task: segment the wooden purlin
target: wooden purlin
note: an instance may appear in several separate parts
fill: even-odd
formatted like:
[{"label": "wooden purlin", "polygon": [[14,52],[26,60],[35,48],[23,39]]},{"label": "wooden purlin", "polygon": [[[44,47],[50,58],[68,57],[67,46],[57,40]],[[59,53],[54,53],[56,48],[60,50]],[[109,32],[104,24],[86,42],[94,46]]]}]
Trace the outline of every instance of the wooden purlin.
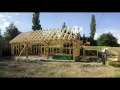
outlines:
[{"label": "wooden purlin", "polygon": [[56,32],[54,31],[56,30],[51,30],[51,34],[49,38],[51,39],[49,40],[53,40],[53,37]]},{"label": "wooden purlin", "polygon": [[42,31],[42,37],[39,39],[43,40],[45,36],[46,32],[44,31]]},{"label": "wooden purlin", "polygon": [[23,38],[24,40],[23,41],[25,42],[29,42],[30,33],[29,32],[27,33],[26,34]]},{"label": "wooden purlin", "polygon": [[34,37],[34,41],[38,41],[39,40],[40,32],[42,31],[38,30],[35,32],[37,33],[35,39]]},{"label": "wooden purlin", "polygon": [[33,34],[36,32],[30,32],[29,39],[30,43],[33,37]]},{"label": "wooden purlin", "polygon": [[22,34],[25,34],[23,33],[20,34],[10,41],[10,43],[15,43],[16,42],[18,38],[20,38]]},{"label": "wooden purlin", "polygon": [[32,42],[36,40],[35,39],[37,34],[37,29],[36,32],[35,30],[29,38],[31,37],[30,41]]},{"label": "wooden purlin", "polygon": [[45,41],[49,40],[50,35],[50,31],[52,30],[47,30],[49,31],[46,31],[44,35],[45,35],[43,39]]},{"label": "wooden purlin", "polygon": [[[42,30],[38,30],[30,32],[23,32],[21,33],[12,40],[11,39],[10,43],[20,43],[28,41],[31,42],[39,42],[37,41],[41,42],[44,42],[45,40],[49,41],[50,40],[74,40],[78,39],[78,36],[74,34],[73,34],[71,30],[73,30],[71,28],[67,28],[61,29],[57,28],[59,29]],[[26,39],[27,37],[27,41]]]},{"label": "wooden purlin", "polygon": [[39,39],[41,35],[41,31],[37,31],[37,34],[35,38],[35,41],[39,41]]},{"label": "wooden purlin", "polygon": [[34,36],[33,34],[32,38],[33,36],[32,41],[37,41],[37,37],[39,36],[39,32],[41,31],[36,30]]},{"label": "wooden purlin", "polygon": [[22,33],[20,37],[17,38],[16,36],[16,42],[15,40],[16,44],[18,41],[21,42],[22,42],[22,41],[24,37],[25,35],[26,37],[26,33]]},{"label": "wooden purlin", "polygon": [[14,40],[15,43],[19,42],[23,42],[24,39],[26,35],[25,31],[22,35],[21,33],[21,35],[18,39],[17,37],[15,42]]},{"label": "wooden purlin", "polygon": [[73,37],[71,32],[69,36],[68,35],[68,40],[72,40]]},{"label": "wooden purlin", "polygon": [[23,52],[27,45],[25,45],[25,46],[20,53],[17,59],[15,60],[17,61]]}]

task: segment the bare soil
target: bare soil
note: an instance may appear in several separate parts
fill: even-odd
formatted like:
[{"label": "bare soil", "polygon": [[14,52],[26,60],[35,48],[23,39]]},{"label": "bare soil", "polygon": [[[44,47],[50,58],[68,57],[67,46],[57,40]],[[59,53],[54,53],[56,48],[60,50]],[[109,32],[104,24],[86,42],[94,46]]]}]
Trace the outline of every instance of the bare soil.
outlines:
[{"label": "bare soil", "polygon": [[0,61],[0,77],[16,78],[23,77],[23,78],[26,77],[36,77],[43,78],[41,77],[48,78],[52,78],[50,77],[55,78],[80,78],[91,77],[89,78],[97,77],[97,78],[101,77],[105,78],[106,77],[113,77],[115,74],[115,69],[120,70],[119,68],[117,68],[107,65],[102,65],[102,63],[89,63],[73,62],[54,62],[38,61],[35,62],[31,61],[19,61],[7,60],[3,60],[5,61]]}]

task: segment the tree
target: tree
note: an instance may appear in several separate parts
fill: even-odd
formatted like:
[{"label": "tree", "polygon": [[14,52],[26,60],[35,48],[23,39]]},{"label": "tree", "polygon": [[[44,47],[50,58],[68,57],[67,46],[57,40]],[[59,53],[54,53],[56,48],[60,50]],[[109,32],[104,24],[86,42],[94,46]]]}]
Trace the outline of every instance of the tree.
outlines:
[{"label": "tree", "polygon": [[1,32],[1,28],[0,31],[0,38],[2,38]]},{"label": "tree", "polygon": [[95,15],[92,15],[90,26],[90,37],[93,41],[94,37],[96,30],[96,24]]},{"label": "tree", "polygon": [[42,28],[40,24],[39,16],[39,12],[34,12],[33,15],[32,20],[33,26],[32,24],[32,29],[33,31],[38,30],[42,30]]},{"label": "tree", "polygon": [[11,24],[7,27],[6,28],[6,32],[4,34],[5,39],[9,40],[9,41],[16,37],[16,36],[22,32],[18,31],[17,27],[13,25],[15,24],[13,23],[9,23]]},{"label": "tree", "polygon": [[86,38],[84,33],[83,36],[83,43],[86,43]]},{"label": "tree", "polygon": [[114,47],[115,46],[119,46],[118,41],[118,39],[117,38],[113,36],[113,34],[109,32],[110,33],[103,33],[97,40],[97,44],[100,46],[110,46]]},{"label": "tree", "polygon": [[62,28],[68,27],[65,25],[65,21],[62,26]]}]

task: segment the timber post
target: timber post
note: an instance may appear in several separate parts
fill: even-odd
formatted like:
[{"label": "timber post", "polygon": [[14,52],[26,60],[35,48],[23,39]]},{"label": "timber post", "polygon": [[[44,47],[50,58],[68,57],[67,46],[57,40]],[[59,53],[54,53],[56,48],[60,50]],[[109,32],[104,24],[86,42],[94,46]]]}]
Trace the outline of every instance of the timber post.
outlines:
[{"label": "timber post", "polygon": [[28,43],[26,43],[26,58],[28,58]]},{"label": "timber post", "polygon": [[79,58],[80,54],[80,46],[79,42],[80,44],[80,40],[76,40],[74,41],[73,42],[73,59],[75,62],[78,56]]}]

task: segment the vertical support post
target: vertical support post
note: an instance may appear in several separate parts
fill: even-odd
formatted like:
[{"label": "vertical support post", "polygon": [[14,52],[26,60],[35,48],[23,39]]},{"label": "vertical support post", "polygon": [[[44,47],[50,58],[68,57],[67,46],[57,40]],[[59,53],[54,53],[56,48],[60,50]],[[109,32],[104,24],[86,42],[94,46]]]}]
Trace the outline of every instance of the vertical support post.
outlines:
[{"label": "vertical support post", "polygon": [[74,41],[73,42],[73,60],[76,61],[77,57],[80,56],[80,40],[76,40]]},{"label": "vertical support post", "polygon": [[28,58],[28,43],[26,43],[26,58]]},{"label": "vertical support post", "polygon": [[44,54],[45,56],[45,52],[46,46],[44,42],[44,44]]},{"label": "vertical support post", "polygon": [[97,58],[98,56],[98,49],[97,51]]},{"label": "vertical support post", "polygon": [[69,53],[71,56],[71,46],[69,49]]},{"label": "vertical support post", "polygon": [[50,44],[46,43],[46,48],[45,49],[46,53],[45,51],[46,55],[47,60],[49,57],[49,45]]},{"label": "vertical support post", "polygon": [[83,49],[83,58],[85,55],[84,56],[85,53],[85,49]]},{"label": "vertical support post", "polygon": [[11,53],[13,56],[13,49],[12,44],[10,44],[11,48]]},{"label": "vertical support post", "polygon": [[2,58],[2,50],[0,50],[0,58]]},{"label": "vertical support post", "polygon": [[15,45],[13,43],[12,46],[13,56],[15,53],[15,49],[14,51]]},{"label": "vertical support post", "polygon": [[118,60],[120,63],[120,52],[118,55]]}]

